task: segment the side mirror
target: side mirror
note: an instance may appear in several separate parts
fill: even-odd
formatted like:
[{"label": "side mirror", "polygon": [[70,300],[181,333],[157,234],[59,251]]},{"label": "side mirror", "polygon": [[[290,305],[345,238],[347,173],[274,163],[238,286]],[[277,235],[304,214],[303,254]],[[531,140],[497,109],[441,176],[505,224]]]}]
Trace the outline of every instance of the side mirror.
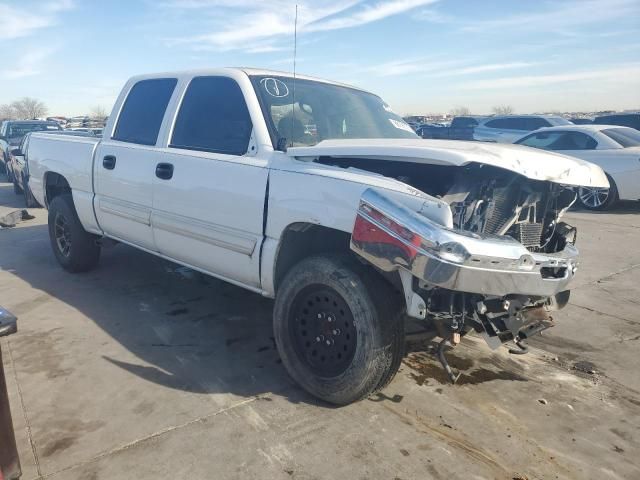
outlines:
[{"label": "side mirror", "polygon": [[15,148],[10,151],[11,155],[16,156],[23,156],[23,154],[20,148]]}]

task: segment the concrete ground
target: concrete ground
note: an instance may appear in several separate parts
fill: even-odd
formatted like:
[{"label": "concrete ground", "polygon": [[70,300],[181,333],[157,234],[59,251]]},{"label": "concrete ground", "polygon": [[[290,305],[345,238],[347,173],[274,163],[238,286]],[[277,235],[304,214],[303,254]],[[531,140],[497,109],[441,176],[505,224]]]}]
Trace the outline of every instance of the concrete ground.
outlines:
[{"label": "concrete ground", "polygon": [[[45,209],[30,209],[36,218],[0,231],[0,303],[19,317],[19,333],[2,340],[2,352],[25,479],[314,479],[640,479],[640,299],[640,206],[631,203],[608,213],[571,212],[567,218],[578,227],[583,261],[569,307],[555,316],[558,325],[540,337],[529,355],[514,357],[503,349],[493,352],[478,338],[468,337],[450,355],[452,365],[464,373],[458,385],[450,386],[424,342],[413,343],[400,372],[383,394],[341,409],[319,403],[294,385],[280,364],[271,333],[271,301],[122,245],[104,251],[99,269],[87,274],[71,275],[59,268],[49,248]],[[22,205],[7,183],[0,184],[0,215]]]}]

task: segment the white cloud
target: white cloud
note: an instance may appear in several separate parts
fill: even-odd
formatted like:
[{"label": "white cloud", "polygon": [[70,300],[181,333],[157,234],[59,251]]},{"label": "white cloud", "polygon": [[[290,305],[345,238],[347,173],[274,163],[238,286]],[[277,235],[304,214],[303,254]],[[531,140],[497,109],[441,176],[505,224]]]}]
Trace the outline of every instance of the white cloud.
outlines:
[{"label": "white cloud", "polygon": [[429,77],[442,77],[458,75],[467,75],[530,67],[537,64],[526,62],[515,62],[469,65],[469,61],[457,60],[445,60],[430,58],[412,58],[388,62],[368,68],[367,70],[380,77],[401,76],[420,74],[428,74]]},{"label": "white cloud", "polygon": [[604,69],[556,74],[518,76],[468,82],[457,86],[461,89],[484,90],[506,89],[513,88],[521,89],[588,80],[597,80],[603,82],[617,81],[625,78],[636,79],[640,79],[640,64],[636,63],[627,64],[611,67]]},{"label": "white cloud", "polygon": [[[191,46],[195,50],[238,50],[259,51],[263,49],[273,50],[283,48],[276,43],[288,36],[294,36],[295,8],[293,1],[277,0],[256,3],[243,0],[235,2],[228,0],[189,0],[183,1],[173,0],[161,4],[170,9],[200,9],[203,15],[210,13],[219,13],[212,16],[214,25],[208,28],[214,32],[167,40],[170,46],[184,44]],[[307,0],[298,2],[298,35],[308,33],[350,28],[363,25],[406,12],[421,6],[434,3],[439,0],[383,0],[370,4],[360,0]]]},{"label": "white cloud", "polygon": [[27,50],[21,54],[16,63],[5,69],[3,71],[2,77],[8,79],[16,79],[23,78],[40,74],[44,65],[45,60],[58,50],[56,47],[42,47],[37,49]]},{"label": "white cloud", "polygon": [[30,6],[23,3],[18,7],[10,5],[7,3],[0,3],[0,40],[4,40],[27,37],[39,30],[56,24],[58,13],[72,9],[75,5],[72,0],[52,0],[42,3],[38,3],[36,8],[29,8]]},{"label": "white cloud", "polygon": [[609,21],[616,19],[640,14],[640,3],[636,0],[573,0],[569,1],[548,3],[553,7],[541,10],[538,2],[527,3],[535,8],[533,12],[520,14],[499,16],[490,20],[473,20],[464,24],[461,29],[468,32],[476,32],[499,31],[509,29],[521,31],[534,31],[547,32],[552,31],[559,34],[574,35],[571,29]]}]

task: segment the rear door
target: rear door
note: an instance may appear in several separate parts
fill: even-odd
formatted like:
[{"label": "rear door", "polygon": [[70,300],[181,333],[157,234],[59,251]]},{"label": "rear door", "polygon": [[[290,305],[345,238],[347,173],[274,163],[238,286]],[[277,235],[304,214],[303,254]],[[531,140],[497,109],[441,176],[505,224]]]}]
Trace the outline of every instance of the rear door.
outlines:
[{"label": "rear door", "polygon": [[243,87],[234,79],[223,76],[202,76],[191,79],[185,91],[172,128],[168,135],[162,162],[157,165],[154,187],[152,224],[157,248],[163,254],[180,262],[197,267],[221,278],[253,287],[259,287],[259,260],[268,172],[266,161],[256,157],[257,147],[253,139],[253,124],[243,93],[254,94],[248,77]]},{"label": "rear door", "polygon": [[177,78],[155,78],[139,81],[132,85],[121,109],[113,132],[108,132],[100,143],[95,154],[94,164],[95,178],[95,194],[94,205],[97,219],[101,228],[107,235],[150,250],[156,250],[151,225],[151,215],[153,196],[153,187],[156,166],[159,161],[159,151],[156,145],[167,107],[177,84]]}]

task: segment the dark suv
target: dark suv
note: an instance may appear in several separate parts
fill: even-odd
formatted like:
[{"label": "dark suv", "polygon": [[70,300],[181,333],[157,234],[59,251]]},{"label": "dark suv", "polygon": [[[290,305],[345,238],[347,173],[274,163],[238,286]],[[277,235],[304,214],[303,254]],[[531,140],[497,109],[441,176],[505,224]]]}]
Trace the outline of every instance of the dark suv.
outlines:
[{"label": "dark suv", "polygon": [[27,133],[35,131],[40,131],[63,130],[58,123],[50,121],[28,120],[29,121],[4,120],[0,126],[0,168],[5,170],[8,161],[11,149],[19,146],[23,138]]},{"label": "dark suv", "polygon": [[593,123],[595,124],[612,125],[624,126],[633,128],[640,131],[640,113],[623,113],[621,114],[615,114],[607,115],[596,117]]}]

